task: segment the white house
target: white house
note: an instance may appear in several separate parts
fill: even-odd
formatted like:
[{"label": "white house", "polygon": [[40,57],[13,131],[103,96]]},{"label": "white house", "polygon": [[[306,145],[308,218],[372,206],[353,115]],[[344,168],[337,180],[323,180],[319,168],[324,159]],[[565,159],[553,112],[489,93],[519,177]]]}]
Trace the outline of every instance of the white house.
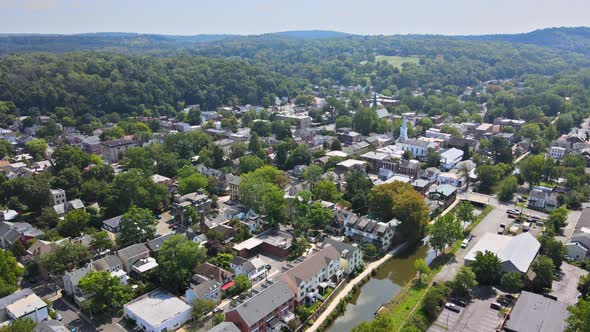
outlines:
[{"label": "white house", "polygon": [[249,260],[239,256],[236,256],[230,264],[231,269],[233,270],[236,275],[246,275],[251,281],[255,280],[259,280],[265,277],[267,273],[266,264],[262,259],[256,256]]},{"label": "white house", "polygon": [[450,148],[440,154],[440,161],[441,165],[445,170],[449,170],[453,168],[458,163],[462,160],[464,155],[464,151],[461,150],[456,148]]},{"label": "white house", "polygon": [[457,173],[447,172],[441,172],[437,177],[437,183],[440,184],[449,184],[455,187],[459,187],[463,184],[463,180],[461,176],[460,177]]},{"label": "white house", "polygon": [[403,142],[396,143],[401,147],[404,152],[409,151],[414,158],[422,158],[426,157],[427,152],[429,148],[436,149],[437,145],[433,142],[417,139],[408,139]]},{"label": "white house", "polygon": [[559,146],[551,146],[553,147],[549,148],[549,156],[554,159],[562,159],[565,155],[567,150],[566,149],[566,148]]},{"label": "white house", "polygon": [[191,283],[190,287],[186,290],[185,295],[187,302],[192,303],[197,299],[206,299],[218,302],[221,300],[221,288],[222,284],[214,279],[209,279],[202,282],[198,284],[193,284]]},{"label": "white house", "polygon": [[156,289],[124,305],[124,316],[134,321],[138,327],[145,331],[150,332],[173,331],[178,329],[185,323],[191,319],[191,315],[192,307],[177,297],[161,289]]},{"label": "white house", "polygon": [[38,323],[44,320],[48,319],[48,311],[47,304],[30,289],[26,288],[9,295],[0,299],[0,326],[7,325],[15,320],[28,318]]},{"label": "white house", "polygon": [[323,283],[329,283],[339,280],[343,273],[340,266],[340,254],[333,245],[327,245],[318,251],[308,256],[305,260],[284,273],[279,278],[284,281],[295,295],[296,300],[300,302],[306,299],[313,301],[318,293],[318,288]]}]

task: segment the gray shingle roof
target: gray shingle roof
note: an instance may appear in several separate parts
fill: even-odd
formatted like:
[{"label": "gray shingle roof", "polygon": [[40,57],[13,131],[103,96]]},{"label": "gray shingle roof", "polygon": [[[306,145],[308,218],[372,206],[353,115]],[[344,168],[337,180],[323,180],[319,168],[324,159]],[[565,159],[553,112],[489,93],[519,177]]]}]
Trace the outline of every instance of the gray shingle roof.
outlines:
[{"label": "gray shingle roof", "polygon": [[266,289],[235,309],[249,327],[268,315],[280,306],[295,297],[285,282],[279,281]]},{"label": "gray shingle roof", "polygon": [[112,228],[116,228],[119,227],[122,217],[122,215],[120,215],[103,221],[102,223]]},{"label": "gray shingle roof", "polygon": [[141,243],[137,244],[135,244],[119,250],[118,253],[119,256],[123,256],[129,258],[133,257],[145,252],[149,252],[149,250],[145,244]]},{"label": "gray shingle roof", "polygon": [[560,332],[565,330],[565,320],[569,315],[566,304],[548,298],[541,295],[523,291],[517,301],[512,311],[505,327],[506,331],[531,332]]},{"label": "gray shingle roof", "polygon": [[123,265],[119,257],[115,255],[108,255],[94,262],[93,261],[94,268],[98,271],[103,271],[108,270],[114,267]]},{"label": "gray shingle roof", "polygon": [[162,247],[164,242],[174,235],[176,234],[172,233],[169,233],[164,235],[163,235],[147,242],[146,244],[149,249],[153,252],[159,252],[159,251]]},{"label": "gray shingle roof", "polygon": [[354,253],[354,252],[359,250],[358,247],[339,241],[334,240],[330,238],[326,237],[324,240],[323,245],[327,245],[328,244],[333,246],[341,255],[341,257],[343,253],[345,253],[344,258],[348,259],[351,258]]},{"label": "gray shingle roof", "polygon": [[221,323],[215,326],[207,332],[240,332],[240,331],[233,322],[222,322]]}]

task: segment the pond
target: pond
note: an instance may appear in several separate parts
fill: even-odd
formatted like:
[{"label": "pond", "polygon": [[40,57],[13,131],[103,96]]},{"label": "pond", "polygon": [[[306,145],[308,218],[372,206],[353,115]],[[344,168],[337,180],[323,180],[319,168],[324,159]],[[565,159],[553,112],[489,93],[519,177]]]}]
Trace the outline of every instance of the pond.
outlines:
[{"label": "pond", "polygon": [[378,268],[377,273],[355,293],[347,305],[345,313],[336,319],[333,323],[327,330],[329,332],[343,332],[350,331],[357,326],[363,321],[369,321],[373,319],[375,313],[380,306],[386,303],[399,292],[404,285],[416,275],[416,271],[414,267],[414,262],[418,259],[425,259],[428,264],[434,259],[435,253],[426,246],[419,246],[401,252]]}]

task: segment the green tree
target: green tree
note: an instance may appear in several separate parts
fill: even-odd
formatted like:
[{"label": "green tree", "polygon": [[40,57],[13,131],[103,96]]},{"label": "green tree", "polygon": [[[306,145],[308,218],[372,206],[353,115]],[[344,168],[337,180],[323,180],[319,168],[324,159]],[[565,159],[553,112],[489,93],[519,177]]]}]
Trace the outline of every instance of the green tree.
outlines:
[{"label": "green tree", "polygon": [[62,242],[64,243],[58,245],[53,253],[47,254],[41,256],[41,264],[50,272],[56,274],[61,274],[67,270],[74,270],[85,264],[90,258],[90,254],[87,247],[79,243],[75,243],[67,241]]},{"label": "green tree", "polygon": [[232,288],[232,294],[236,295],[248,290],[252,287],[252,284],[248,277],[244,275],[239,275],[234,278],[235,285]]},{"label": "green tree", "polygon": [[322,166],[316,164],[312,164],[304,171],[303,175],[304,179],[314,185],[320,181],[321,177],[322,176],[324,172],[323,167],[320,167]]},{"label": "green tree", "polygon": [[205,251],[199,244],[189,240],[184,235],[174,235],[164,242],[157,258],[158,265],[158,272],[160,276],[161,284],[166,286],[175,293],[183,291],[186,283],[192,275],[192,271],[196,266],[204,261],[206,256]]},{"label": "green tree", "polygon": [[468,267],[462,266],[457,274],[451,284],[452,290],[453,288],[454,293],[462,295],[468,293],[473,287],[477,286],[476,276],[474,272]]},{"label": "green tree", "polygon": [[368,108],[364,108],[357,111],[354,116],[353,129],[363,135],[368,135],[374,131],[377,124],[378,118],[376,113],[374,109]]},{"label": "green tree", "polygon": [[443,252],[446,247],[462,237],[463,236],[462,229],[460,222],[455,217],[453,213],[448,213],[443,216],[437,218],[432,226],[430,233],[429,244],[433,248],[438,252]]},{"label": "green tree", "polygon": [[239,158],[239,165],[240,173],[242,174],[251,172],[263,166],[264,165],[264,161],[254,155],[248,155]]},{"label": "green tree", "polygon": [[24,270],[18,263],[15,257],[10,251],[6,250],[0,249],[0,297],[4,297],[15,292],[18,288],[18,281],[23,274]]},{"label": "green tree", "polygon": [[475,219],[473,203],[472,205],[471,202],[465,201],[461,201],[457,206],[455,210],[455,214],[458,220],[460,220],[463,224],[463,229],[465,228],[465,224],[468,223],[473,222]]},{"label": "green tree", "polygon": [[133,205],[142,208],[146,208],[156,212],[169,196],[168,189],[163,185],[154,183],[142,170],[136,169],[131,169],[126,172],[117,175],[109,188],[109,194],[105,203],[107,210],[107,215],[114,216],[121,214],[128,210]]},{"label": "green tree", "polygon": [[568,311],[570,312],[570,316],[566,320],[567,326],[565,330],[567,332],[575,332],[590,331],[590,299],[584,298],[586,299],[581,299],[573,306],[568,307]]},{"label": "green tree", "polygon": [[580,293],[581,293],[582,297],[586,298],[590,293],[590,274],[586,274],[580,278],[577,288]]},{"label": "green tree", "polygon": [[209,299],[197,298],[199,299],[194,300],[192,304],[193,304],[192,315],[193,319],[197,322],[201,321],[207,313],[211,312],[216,306],[215,302]]},{"label": "green tree", "polygon": [[57,226],[57,229],[60,234],[65,237],[77,237],[85,230],[88,225],[90,221],[90,216],[87,212],[82,209],[78,209],[67,212],[64,217],[64,220],[59,222]]},{"label": "green tree", "polygon": [[552,261],[556,269],[559,269],[563,261],[564,257],[567,253],[567,250],[562,242],[550,236],[545,235],[541,235],[539,238],[540,244],[541,242],[540,254],[549,257]]},{"label": "green tree", "polygon": [[33,140],[26,142],[24,148],[25,152],[28,153],[37,161],[41,160],[45,158],[45,153],[48,147],[48,146],[45,140],[41,139],[33,139]]},{"label": "green tree", "polygon": [[333,151],[340,151],[342,150],[342,146],[340,141],[338,139],[334,139],[331,144],[330,150],[331,149]]},{"label": "green tree", "polygon": [[420,283],[422,282],[422,278],[423,276],[431,273],[431,269],[429,267],[426,263],[424,259],[417,259],[414,263],[414,267],[418,273],[418,279]]},{"label": "green tree", "polygon": [[36,322],[29,318],[20,318],[13,321],[8,325],[6,325],[0,328],[0,332],[34,332],[35,330]]},{"label": "green tree", "polygon": [[330,209],[326,208],[319,202],[313,202],[309,210],[307,217],[312,227],[316,229],[323,230],[331,222],[334,217],[334,213]]},{"label": "green tree", "polygon": [[428,148],[426,156],[426,163],[428,167],[437,167],[440,163],[441,154],[432,148]]},{"label": "green tree", "polygon": [[112,277],[108,271],[91,272],[80,280],[78,286],[85,294],[93,294],[93,296],[88,299],[85,305],[93,312],[102,312],[108,309],[119,308],[132,299],[133,299],[133,292],[130,286],[122,284],[121,279],[113,275]]},{"label": "green tree", "polygon": [[69,167],[61,170],[53,180],[53,186],[59,188],[66,190],[66,198],[71,199],[76,198],[80,196],[80,189],[82,182],[82,178],[80,170],[74,167]]},{"label": "green tree", "polygon": [[470,267],[475,274],[478,282],[483,285],[493,285],[497,284],[500,280],[501,275],[502,271],[500,259],[492,252],[486,250],[483,254],[480,250],[476,254],[475,260],[471,263]]},{"label": "green tree", "polygon": [[178,187],[179,192],[183,195],[195,192],[199,190],[207,187],[208,181],[207,177],[201,174],[196,173],[184,178],[180,179]]},{"label": "green tree", "polygon": [[500,190],[498,194],[498,199],[503,202],[509,202],[513,200],[514,194],[518,188],[518,182],[516,177],[514,176],[509,176],[502,181],[500,185]]},{"label": "green tree", "polygon": [[95,232],[91,235],[92,239],[90,245],[94,250],[95,252],[99,253],[113,248],[113,242],[106,231],[96,231],[98,232]]},{"label": "green tree", "polygon": [[426,294],[424,296],[422,310],[430,319],[436,318],[441,309],[443,304],[449,293],[449,289],[443,284],[439,284],[434,286],[427,290]]},{"label": "green tree", "polygon": [[303,237],[296,237],[293,241],[291,246],[291,250],[290,259],[295,259],[303,255],[310,247],[310,245],[308,241]]},{"label": "green tree", "polygon": [[343,128],[352,128],[353,124],[352,118],[348,116],[338,116],[340,117],[336,118],[335,125],[336,129]]},{"label": "green tree", "polygon": [[542,292],[551,287],[553,280],[553,272],[555,268],[553,262],[550,257],[544,256],[538,256],[533,264],[532,269],[535,273],[535,277],[532,282],[534,289],[540,292]]},{"label": "green tree", "polygon": [[378,253],[377,249],[375,245],[371,243],[368,243],[364,248],[364,252],[367,256],[372,257],[376,257],[377,253]]},{"label": "green tree", "polygon": [[539,155],[535,155],[528,158],[522,161],[519,166],[520,173],[528,183],[532,186],[539,183],[542,177],[542,171],[544,163],[544,155],[540,154]]},{"label": "green tree", "polygon": [[559,234],[561,227],[565,227],[568,214],[568,209],[564,206],[560,207],[552,210],[549,215],[547,222],[547,229],[551,229],[554,234]]},{"label": "green tree", "polygon": [[14,154],[14,149],[13,145],[9,142],[5,140],[0,140],[0,159],[2,159],[6,157],[12,157]]},{"label": "green tree", "polygon": [[136,243],[140,243],[148,241],[154,238],[156,233],[156,226],[157,221],[153,214],[150,210],[133,206],[124,214],[123,213],[120,224],[121,230],[116,242],[120,246],[128,246]]},{"label": "green tree", "polygon": [[125,152],[121,163],[126,169],[130,169],[134,168],[143,170],[146,175],[154,174],[155,168],[155,160],[151,156],[148,150],[141,147],[131,147]]},{"label": "green tree", "polygon": [[218,253],[218,254],[210,259],[209,258],[209,263],[220,267],[226,270],[229,270],[231,261],[234,259],[234,255],[230,253]]},{"label": "green tree", "polygon": [[340,194],[333,181],[327,180],[321,180],[312,188],[312,192],[315,199],[322,200],[330,202],[336,202],[340,199]]},{"label": "green tree", "polygon": [[524,287],[524,282],[522,276],[519,272],[509,272],[503,274],[500,283],[503,290],[509,293],[520,293]]}]

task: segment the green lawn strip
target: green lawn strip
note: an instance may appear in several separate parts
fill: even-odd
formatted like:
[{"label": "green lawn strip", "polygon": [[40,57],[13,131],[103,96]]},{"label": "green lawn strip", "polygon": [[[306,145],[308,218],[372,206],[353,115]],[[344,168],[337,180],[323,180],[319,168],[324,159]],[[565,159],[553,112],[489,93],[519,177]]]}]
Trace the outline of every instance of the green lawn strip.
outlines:
[{"label": "green lawn strip", "polygon": [[[436,258],[431,265],[432,271],[430,275],[424,278],[423,282],[423,286],[417,288],[414,281],[408,282],[396,296],[389,302],[385,306],[387,310],[383,314],[388,316],[393,325],[394,331],[399,330],[406,321],[410,321],[418,311],[419,306],[424,295],[431,285],[435,275],[439,273],[442,268],[458,250],[461,246],[462,240],[458,240],[452,245],[447,253]],[[472,224],[470,224],[466,230],[469,234],[493,209],[493,206],[488,205],[480,214]]]},{"label": "green lawn strip", "polygon": [[404,63],[419,64],[419,59],[420,58],[416,57],[392,56],[378,55],[375,57],[375,61],[377,62],[381,61],[385,61],[401,70],[402,68],[402,64]]}]

